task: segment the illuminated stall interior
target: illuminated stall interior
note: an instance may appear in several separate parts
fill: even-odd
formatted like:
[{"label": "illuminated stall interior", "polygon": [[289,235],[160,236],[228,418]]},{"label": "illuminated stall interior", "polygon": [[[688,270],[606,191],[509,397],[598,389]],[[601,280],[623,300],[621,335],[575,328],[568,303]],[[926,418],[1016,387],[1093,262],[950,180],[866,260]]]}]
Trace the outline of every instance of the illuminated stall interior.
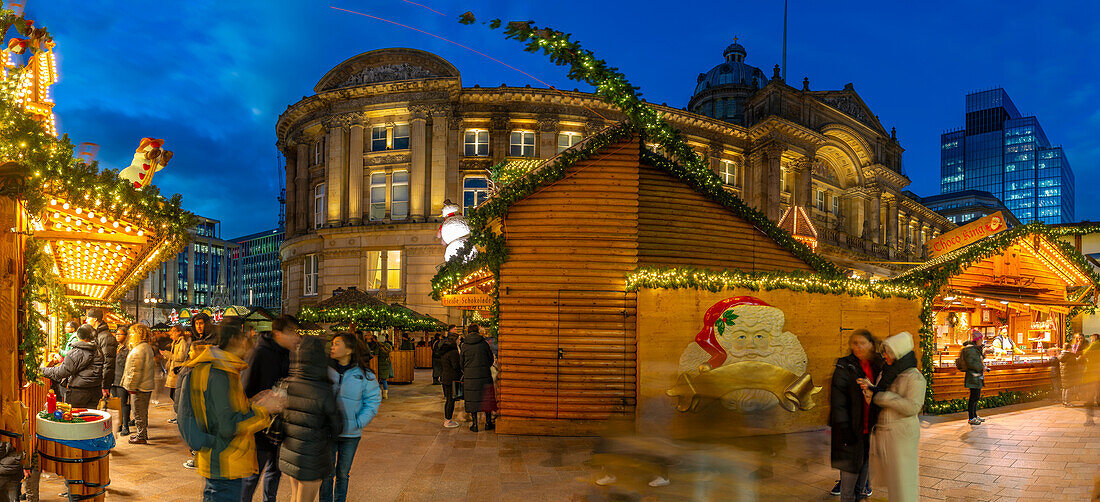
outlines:
[{"label": "illuminated stall interior", "polygon": [[[986,393],[1029,390],[1049,385],[1050,349],[1061,345],[1073,335],[1065,332],[1066,318],[1075,308],[1093,305],[1096,284],[1087,270],[1069,259],[1067,252],[1041,234],[1018,232],[1003,249],[965,265],[956,273],[949,276],[934,298],[935,373],[933,388],[938,400],[966,397],[961,374],[953,365],[964,342],[969,340],[973,329],[981,332],[985,337]],[[963,264],[975,256],[973,246],[983,246],[983,240],[941,256],[903,274],[900,279],[921,273],[935,272],[962,260]]]}]

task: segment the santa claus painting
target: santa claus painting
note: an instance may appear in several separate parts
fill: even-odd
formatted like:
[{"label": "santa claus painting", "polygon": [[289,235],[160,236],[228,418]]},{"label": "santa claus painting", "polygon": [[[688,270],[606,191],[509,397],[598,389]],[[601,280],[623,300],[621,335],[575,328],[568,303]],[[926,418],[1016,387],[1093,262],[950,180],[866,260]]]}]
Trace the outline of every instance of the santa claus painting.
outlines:
[{"label": "santa claus painting", "polygon": [[[773,368],[783,374],[804,375],[807,365],[807,356],[797,337],[789,331],[784,331],[785,317],[783,311],[751,296],[740,296],[719,301],[705,312],[702,328],[681,355],[679,362],[680,381],[701,382],[710,374],[731,373],[717,369],[745,362],[754,363],[740,366],[746,370]],[[724,393],[720,390],[715,397],[728,409],[740,412],[755,412],[767,410],[781,404],[775,392],[761,389],[741,388]]]}]

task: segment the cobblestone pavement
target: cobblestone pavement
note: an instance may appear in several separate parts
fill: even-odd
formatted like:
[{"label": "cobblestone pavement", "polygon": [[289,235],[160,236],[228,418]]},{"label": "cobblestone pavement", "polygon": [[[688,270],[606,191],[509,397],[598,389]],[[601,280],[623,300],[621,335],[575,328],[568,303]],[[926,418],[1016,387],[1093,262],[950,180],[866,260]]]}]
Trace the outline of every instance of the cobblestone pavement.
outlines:
[{"label": "cobblestone pavement", "polygon": [[[523,501],[667,500],[798,501],[836,500],[827,494],[838,476],[828,465],[828,435],[825,431],[744,440],[732,445],[691,445],[639,438],[611,443],[592,438],[524,437],[470,432],[466,427],[442,429],[440,388],[426,384],[431,374],[418,369],[416,384],[390,386],[390,397],[373,423],[365,430],[351,473],[350,501]],[[1031,500],[1056,501],[1089,500],[1100,465],[1100,426],[1085,427],[1083,409],[1042,403],[987,410],[988,422],[972,428],[961,415],[927,418],[921,441],[921,500],[970,501]],[[202,481],[195,471],[181,467],[189,456],[169,418],[169,405],[152,406],[149,445],[134,446],[121,439],[110,460],[112,480],[108,500],[196,501],[200,498]],[[43,500],[56,500],[63,486],[56,476],[42,480]],[[663,466],[668,469],[671,485],[653,489],[645,484]],[[617,481],[609,487],[597,487],[592,481],[605,471],[617,475]],[[288,500],[289,490],[287,479],[282,480],[279,500]],[[885,491],[877,488],[871,500],[888,500]]]}]

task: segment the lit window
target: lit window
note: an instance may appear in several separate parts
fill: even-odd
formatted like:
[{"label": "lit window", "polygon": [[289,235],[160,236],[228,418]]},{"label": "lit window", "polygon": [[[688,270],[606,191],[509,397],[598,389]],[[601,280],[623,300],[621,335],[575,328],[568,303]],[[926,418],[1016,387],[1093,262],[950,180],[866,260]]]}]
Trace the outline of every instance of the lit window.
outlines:
[{"label": "lit window", "polygon": [[487,198],[488,192],[488,181],[486,177],[480,176],[471,176],[465,178],[463,182],[463,213],[465,214],[466,210],[475,207],[483,202]]},{"label": "lit window", "polygon": [[397,290],[401,289],[401,250],[389,250],[387,253],[387,260],[386,265],[387,271],[386,284],[386,288],[390,290]]},{"label": "lit window", "polygon": [[840,211],[839,206],[839,197],[833,195],[832,200],[832,211],[834,215],[839,215]]},{"label": "lit window", "polygon": [[786,167],[781,167],[780,172],[780,186],[781,192],[785,193],[789,193],[789,186],[787,178],[788,175],[788,171]]},{"label": "lit window", "polygon": [[325,183],[321,183],[316,185],[314,191],[314,229],[319,228],[324,224],[325,218]]},{"label": "lit window", "polygon": [[526,157],[533,157],[535,154],[535,145],[534,132],[528,131],[512,131],[511,135],[509,155],[515,157],[519,156]]},{"label": "lit window", "polygon": [[372,221],[380,221],[385,217],[386,203],[386,174],[383,172],[376,172],[371,174],[370,181],[370,200],[369,219]]},{"label": "lit window", "polygon": [[313,143],[313,165],[320,165],[324,163],[325,149],[325,142],[326,139],[323,135],[319,140]]},{"label": "lit window", "polygon": [[821,211],[825,211],[825,192],[820,189],[817,193],[817,209]]},{"label": "lit window", "polygon": [[367,251],[367,289],[374,290],[382,289],[382,251]]},{"label": "lit window", "polygon": [[384,126],[373,126],[371,132],[371,151],[382,151],[387,149],[387,128]]},{"label": "lit window", "polygon": [[393,137],[392,148],[396,150],[407,149],[409,148],[409,124],[399,124],[394,126],[393,131]]},{"label": "lit window", "polygon": [[581,139],[581,134],[576,132],[562,132],[558,134],[558,145],[557,152],[559,153],[577,144]]},{"label": "lit window", "polygon": [[409,175],[408,171],[395,171],[392,176],[391,187],[391,219],[398,220],[407,218],[409,211]]},{"label": "lit window", "polygon": [[720,160],[720,170],[719,174],[720,178],[724,184],[732,186],[737,186],[737,164],[732,161],[726,160]]},{"label": "lit window", "polygon": [[473,129],[469,129],[465,131],[464,148],[464,156],[487,156],[489,146],[488,142],[489,134],[487,130]]},{"label": "lit window", "polygon": [[316,254],[309,254],[305,256],[303,281],[304,285],[304,295],[318,295],[318,273],[319,269],[318,264],[318,258]]}]

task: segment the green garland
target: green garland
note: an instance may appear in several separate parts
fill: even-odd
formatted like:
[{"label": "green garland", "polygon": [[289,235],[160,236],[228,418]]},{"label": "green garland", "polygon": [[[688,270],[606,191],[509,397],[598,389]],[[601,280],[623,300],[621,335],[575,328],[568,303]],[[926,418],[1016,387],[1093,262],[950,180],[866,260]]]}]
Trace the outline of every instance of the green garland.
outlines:
[{"label": "green garland", "polygon": [[628,274],[626,282],[628,291],[635,291],[640,288],[667,289],[696,289],[716,292],[733,288],[746,288],[754,291],[783,289],[795,291],[855,296],[869,296],[881,298],[899,297],[909,299],[922,298],[925,294],[924,289],[901,285],[894,285],[859,279],[841,279],[824,277],[820,275],[801,271],[783,272],[747,273],[735,270],[717,272],[693,268],[667,268],[645,267]]},{"label": "green garland", "polygon": [[[978,399],[978,408],[982,409],[999,407],[1014,404],[1037,401],[1047,398],[1050,394],[1050,390],[1038,390],[1029,392],[1009,391],[1003,392],[995,396],[986,396]],[[966,411],[968,407],[968,399],[958,399],[927,402],[924,408],[926,414],[938,415]]]},{"label": "green garland", "polygon": [[355,322],[363,328],[372,329],[382,329],[390,327],[394,327],[407,331],[430,331],[442,329],[443,325],[438,321],[412,315],[408,312],[402,311],[389,307],[374,306],[317,308],[307,306],[302,309],[298,316],[299,321],[305,322],[347,323]]}]

